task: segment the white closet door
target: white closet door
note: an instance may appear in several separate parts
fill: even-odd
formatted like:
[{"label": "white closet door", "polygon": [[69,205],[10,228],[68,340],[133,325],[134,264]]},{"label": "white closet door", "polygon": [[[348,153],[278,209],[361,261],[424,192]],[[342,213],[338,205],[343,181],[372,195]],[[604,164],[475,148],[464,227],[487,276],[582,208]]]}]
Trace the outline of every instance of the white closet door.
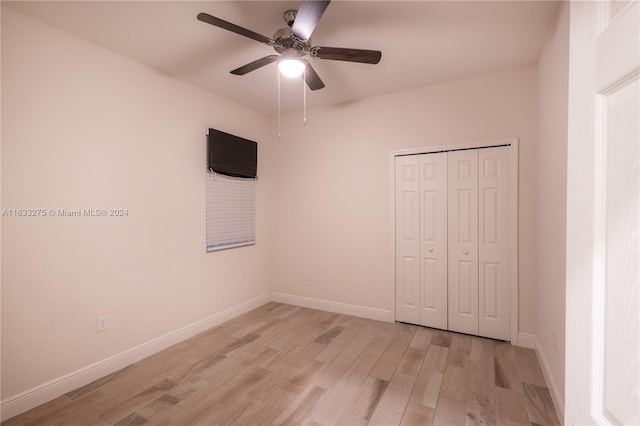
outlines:
[{"label": "white closet door", "polygon": [[479,246],[478,250],[479,270],[478,276],[479,306],[479,335],[504,340],[510,340],[510,168],[510,147],[498,147],[478,150],[479,184]]},{"label": "white closet door", "polygon": [[395,261],[396,277],[396,320],[411,323],[418,324],[420,319],[420,271],[419,258],[420,250],[419,243],[420,239],[419,224],[420,194],[419,156],[402,156],[395,158],[395,178],[396,192],[395,196],[396,230],[396,257]]},{"label": "white closet door", "polygon": [[453,151],[448,153],[448,303],[449,330],[478,335],[478,327],[478,150]]},{"label": "white closet door", "polygon": [[447,325],[447,153],[436,153],[419,156],[420,172],[420,275],[421,282],[420,289],[420,324],[431,327],[446,329]]}]

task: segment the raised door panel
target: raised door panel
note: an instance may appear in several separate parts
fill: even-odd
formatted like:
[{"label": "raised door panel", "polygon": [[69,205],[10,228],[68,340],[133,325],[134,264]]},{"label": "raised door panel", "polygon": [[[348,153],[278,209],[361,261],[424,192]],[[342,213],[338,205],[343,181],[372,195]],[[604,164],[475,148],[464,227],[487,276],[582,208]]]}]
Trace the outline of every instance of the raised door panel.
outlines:
[{"label": "raised door panel", "polygon": [[[640,423],[640,338],[639,256],[640,228],[640,171],[640,133],[638,125],[640,84],[637,80],[607,96],[606,158],[605,197],[605,274],[603,314],[603,392],[603,412],[612,423],[635,424]],[[635,115],[635,125],[629,126],[633,121]]]},{"label": "raised door panel", "polygon": [[478,217],[479,228],[478,249],[478,261],[479,335],[504,340],[510,340],[510,194],[510,147],[496,147],[478,150],[478,192],[479,196]]},{"label": "raised door panel", "polygon": [[442,153],[419,155],[420,167],[420,239],[420,276],[421,280],[420,291],[420,319],[419,324],[436,328],[447,329],[447,182],[447,153]]},{"label": "raised door panel", "polygon": [[415,156],[402,156],[395,158],[395,207],[396,235],[395,248],[396,256],[395,261],[396,303],[396,320],[411,323],[419,323],[420,315],[420,226],[419,220],[420,202],[420,181],[419,158]]},{"label": "raised door panel", "polygon": [[596,386],[596,392],[602,390],[596,397],[596,410],[609,424],[640,424],[640,194],[640,2],[631,2],[610,9],[611,22],[598,38],[596,48],[597,67],[596,71],[597,99],[601,106],[597,120],[601,130],[600,149],[602,170],[596,175],[601,191],[602,210],[600,214],[602,258],[598,262],[603,271],[601,285],[596,290],[601,293],[594,298],[601,304],[596,308],[596,330],[594,347],[603,350],[594,357],[601,386]]},{"label": "raised door panel", "polygon": [[471,334],[478,334],[478,149],[448,152],[448,290],[448,324],[450,330]]}]

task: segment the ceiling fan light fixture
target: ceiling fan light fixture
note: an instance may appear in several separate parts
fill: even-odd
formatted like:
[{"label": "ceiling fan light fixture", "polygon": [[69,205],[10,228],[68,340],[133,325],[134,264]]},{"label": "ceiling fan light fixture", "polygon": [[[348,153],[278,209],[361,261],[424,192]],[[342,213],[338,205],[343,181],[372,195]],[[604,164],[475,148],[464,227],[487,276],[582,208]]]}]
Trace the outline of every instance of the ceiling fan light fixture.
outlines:
[{"label": "ceiling fan light fixture", "polygon": [[299,77],[303,74],[305,67],[305,63],[298,59],[287,58],[279,61],[278,66],[280,73],[286,77],[291,78]]}]

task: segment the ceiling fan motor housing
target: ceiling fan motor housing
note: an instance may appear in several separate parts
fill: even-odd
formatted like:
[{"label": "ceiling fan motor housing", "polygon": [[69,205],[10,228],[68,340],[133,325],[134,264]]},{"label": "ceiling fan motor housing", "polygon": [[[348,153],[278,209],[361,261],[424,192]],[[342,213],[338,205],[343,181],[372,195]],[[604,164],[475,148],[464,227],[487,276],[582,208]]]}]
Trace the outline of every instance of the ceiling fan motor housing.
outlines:
[{"label": "ceiling fan motor housing", "polygon": [[309,52],[311,44],[311,40],[298,40],[292,33],[290,27],[283,27],[275,32],[273,36],[275,43],[273,46],[276,51],[281,54],[287,54],[287,55],[300,57],[305,55]]}]

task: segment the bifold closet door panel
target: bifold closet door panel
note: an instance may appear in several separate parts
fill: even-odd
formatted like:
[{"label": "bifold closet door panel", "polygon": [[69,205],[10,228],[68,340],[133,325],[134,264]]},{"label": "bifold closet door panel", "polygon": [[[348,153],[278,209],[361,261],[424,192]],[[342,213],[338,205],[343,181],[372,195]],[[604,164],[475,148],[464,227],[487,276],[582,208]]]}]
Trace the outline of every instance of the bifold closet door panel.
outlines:
[{"label": "bifold closet door panel", "polygon": [[478,330],[478,150],[453,151],[448,153],[448,320],[449,330],[477,335]]},{"label": "bifold closet door panel", "polygon": [[395,158],[395,228],[395,250],[396,320],[415,324],[419,324],[420,318],[420,219],[419,213],[420,207],[420,179],[419,156],[401,156]]},{"label": "bifold closet door panel", "polygon": [[431,327],[445,329],[447,328],[447,203],[447,153],[433,153],[419,156],[420,166],[420,298],[420,324]]},{"label": "bifold closet door panel", "polygon": [[478,276],[479,304],[479,335],[504,340],[510,340],[510,249],[511,231],[510,227],[511,169],[509,147],[498,147],[478,150],[479,182],[479,272]]}]

